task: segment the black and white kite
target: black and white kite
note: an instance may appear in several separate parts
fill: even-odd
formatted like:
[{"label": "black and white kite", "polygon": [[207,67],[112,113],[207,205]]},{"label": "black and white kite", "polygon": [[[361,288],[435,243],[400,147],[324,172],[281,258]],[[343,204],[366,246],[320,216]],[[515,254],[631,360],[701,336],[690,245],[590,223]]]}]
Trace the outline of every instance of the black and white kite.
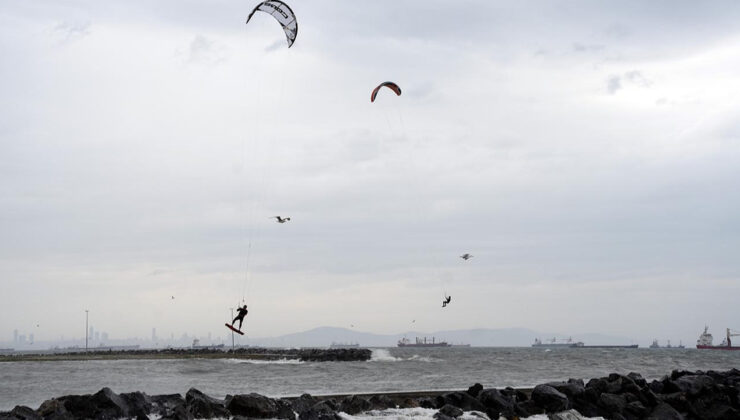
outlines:
[{"label": "black and white kite", "polygon": [[290,7],[282,1],[278,0],[267,0],[257,5],[248,16],[246,23],[248,24],[255,12],[260,11],[270,14],[280,23],[286,35],[288,43],[288,47],[292,46],[297,36],[297,22],[294,14]]}]

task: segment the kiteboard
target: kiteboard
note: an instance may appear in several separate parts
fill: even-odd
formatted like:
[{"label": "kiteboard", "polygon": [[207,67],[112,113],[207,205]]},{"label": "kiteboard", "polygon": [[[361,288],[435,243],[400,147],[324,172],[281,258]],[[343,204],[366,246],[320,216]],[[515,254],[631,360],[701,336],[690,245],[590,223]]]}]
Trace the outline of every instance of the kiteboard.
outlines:
[{"label": "kiteboard", "polygon": [[227,323],[226,322],[225,326],[235,332],[241,335],[244,335],[244,333],[238,329]]}]

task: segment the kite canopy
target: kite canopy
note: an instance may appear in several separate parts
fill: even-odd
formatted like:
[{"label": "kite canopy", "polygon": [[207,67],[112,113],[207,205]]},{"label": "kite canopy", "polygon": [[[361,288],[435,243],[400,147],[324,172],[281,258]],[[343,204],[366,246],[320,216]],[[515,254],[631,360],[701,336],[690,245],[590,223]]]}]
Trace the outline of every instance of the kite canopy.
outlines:
[{"label": "kite canopy", "polygon": [[388,81],[380,84],[372,91],[371,98],[371,102],[374,102],[378,92],[379,91],[381,87],[386,87],[390,89],[396,93],[399,97],[401,95],[401,91],[400,87],[396,84]]},{"label": "kite canopy", "polygon": [[272,15],[281,25],[286,35],[288,43],[288,47],[291,47],[297,36],[297,22],[294,13],[288,5],[279,0],[267,0],[257,5],[248,16],[246,23],[248,24],[254,14],[258,10]]}]

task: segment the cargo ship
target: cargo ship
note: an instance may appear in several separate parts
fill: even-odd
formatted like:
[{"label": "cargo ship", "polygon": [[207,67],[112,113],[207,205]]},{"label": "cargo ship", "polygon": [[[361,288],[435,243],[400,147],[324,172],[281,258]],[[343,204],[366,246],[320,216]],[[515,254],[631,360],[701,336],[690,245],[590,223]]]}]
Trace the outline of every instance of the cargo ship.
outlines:
[{"label": "cargo ship", "polygon": [[536,338],[534,344],[532,344],[532,347],[543,348],[562,348],[583,347],[585,343],[578,341],[580,342],[574,342],[570,337],[557,343],[557,339],[553,337],[553,338],[544,343],[538,338]]},{"label": "cargo ship", "polygon": [[740,336],[740,333],[732,331],[728,327],[726,330],[726,336],[723,340],[719,345],[713,345],[713,338],[712,334],[708,332],[708,326],[705,326],[704,332],[700,336],[697,342],[696,348],[699,349],[724,350],[740,350],[740,346],[732,346],[732,341],[731,337],[736,336]]},{"label": "cargo ship", "polygon": [[451,345],[444,341],[436,341],[435,337],[432,337],[429,341],[427,337],[420,338],[416,337],[413,343],[406,338],[399,340],[397,344],[398,347],[451,347]]},{"label": "cargo ship", "polygon": [[680,342],[678,346],[672,346],[670,340],[667,340],[667,345],[665,346],[660,346],[657,339],[655,339],[649,347],[649,348],[654,349],[683,349],[686,347]]}]

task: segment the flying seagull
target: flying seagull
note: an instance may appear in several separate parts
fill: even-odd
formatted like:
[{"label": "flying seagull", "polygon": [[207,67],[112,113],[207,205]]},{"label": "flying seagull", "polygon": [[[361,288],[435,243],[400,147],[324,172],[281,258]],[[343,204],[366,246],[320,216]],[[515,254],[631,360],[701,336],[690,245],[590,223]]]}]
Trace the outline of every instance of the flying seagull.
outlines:
[{"label": "flying seagull", "polygon": [[280,216],[273,216],[269,218],[275,218],[279,224],[280,222],[281,224],[291,220],[290,217],[287,217],[283,218]]},{"label": "flying seagull", "polygon": [[468,253],[466,253],[462,255],[459,257],[466,261],[473,257],[474,256]]}]

